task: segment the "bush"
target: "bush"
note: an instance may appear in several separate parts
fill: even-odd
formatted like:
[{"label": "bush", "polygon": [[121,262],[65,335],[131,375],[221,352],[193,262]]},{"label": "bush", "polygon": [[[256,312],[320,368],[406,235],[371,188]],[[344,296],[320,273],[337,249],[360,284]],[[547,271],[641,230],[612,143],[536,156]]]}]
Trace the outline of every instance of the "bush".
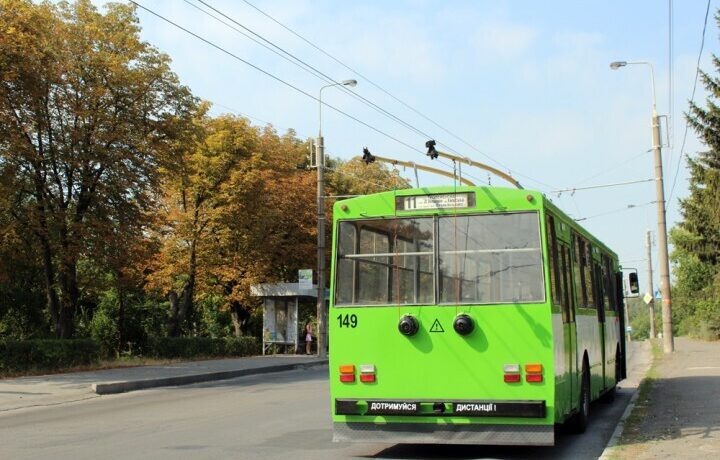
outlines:
[{"label": "bush", "polygon": [[149,340],[147,353],[155,358],[166,359],[209,357],[215,357],[248,356],[260,353],[260,344],[257,338],[244,336],[237,338],[180,337],[172,338],[153,338]]},{"label": "bush", "polygon": [[97,363],[100,355],[100,347],[95,341],[84,339],[67,340],[53,339],[39,339],[37,340],[15,341],[0,341],[0,373],[4,374],[31,371],[47,371],[68,368],[76,366],[85,366]]}]

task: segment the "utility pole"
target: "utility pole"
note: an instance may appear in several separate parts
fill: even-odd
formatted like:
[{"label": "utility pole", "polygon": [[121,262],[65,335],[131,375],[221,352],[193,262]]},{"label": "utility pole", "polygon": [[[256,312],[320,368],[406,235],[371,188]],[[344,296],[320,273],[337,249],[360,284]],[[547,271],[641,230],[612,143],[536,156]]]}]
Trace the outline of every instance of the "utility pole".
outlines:
[{"label": "utility pole", "polygon": [[658,232],[657,236],[658,240],[660,283],[662,302],[663,340],[663,349],[666,354],[674,351],[674,343],[672,329],[672,305],[667,236],[663,173],[662,160],[660,122],[656,107],[656,101],[654,69],[650,62],[642,61],[615,61],[610,64],[610,68],[614,70],[629,65],[647,65],[650,69],[651,73],[652,95],[653,99],[651,124],[652,128],[652,148],[654,155]]},{"label": "utility pole", "polygon": [[652,254],[651,231],[647,229],[646,236],[646,240],[645,244],[646,248],[647,268],[647,291],[652,298],[648,304],[649,312],[650,338],[656,338],[655,314],[654,303],[653,275],[652,258]]},{"label": "utility pole", "polygon": [[318,271],[317,292],[317,345],[318,358],[324,358],[326,355],[327,333],[326,323],[325,292],[325,217],[324,190],[324,139],[321,132],[319,132],[316,148],[317,186],[317,264]]},{"label": "utility pole", "polygon": [[[674,341],[672,327],[672,308],[669,261],[668,251],[664,189],[663,172],[661,149],[660,120],[653,102],[652,124],[653,136],[652,134],[655,169],[658,230],[658,240],[660,283],[662,302],[663,340],[663,349],[666,354],[674,351]],[[653,98],[654,96],[654,82],[653,84]]]},{"label": "utility pole", "polygon": [[324,89],[336,86],[344,86],[353,87],[357,86],[357,81],[353,79],[331,83],[320,88],[318,100],[319,104],[319,128],[315,156],[315,161],[317,169],[317,289],[317,309],[316,313],[318,330],[317,337],[317,350],[319,358],[324,358],[328,355],[326,351],[327,343],[327,309],[325,295],[326,274],[325,255],[325,211],[324,188],[324,165],[325,161],[324,146],[324,139],[322,133],[322,93]]}]

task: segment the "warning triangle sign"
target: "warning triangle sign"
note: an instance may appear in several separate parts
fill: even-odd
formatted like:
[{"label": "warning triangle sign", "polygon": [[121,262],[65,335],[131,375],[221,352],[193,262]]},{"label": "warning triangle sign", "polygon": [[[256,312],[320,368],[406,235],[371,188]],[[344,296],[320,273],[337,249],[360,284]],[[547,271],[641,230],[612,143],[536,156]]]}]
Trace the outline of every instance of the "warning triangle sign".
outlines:
[{"label": "warning triangle sign", "polygon": [[431,327],[430,332],[434,332],[443,333],[445,332],[438,319],[437,320],[436,318]]}]

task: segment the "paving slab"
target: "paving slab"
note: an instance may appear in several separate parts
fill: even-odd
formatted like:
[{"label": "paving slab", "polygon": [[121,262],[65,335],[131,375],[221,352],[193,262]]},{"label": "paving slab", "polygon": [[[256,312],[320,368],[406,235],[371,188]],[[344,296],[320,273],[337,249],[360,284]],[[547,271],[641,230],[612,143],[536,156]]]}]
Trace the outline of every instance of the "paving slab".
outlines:
[{"label": "paving slab", "polygon": [[646,399],[634,409],[641,410],[641,418],[637,421],[632,433],[623,437],[610,458],[634,460],[673,459],[720,459],[720,342],[708,342],[682,337],[675,339],[675,353],[663,354],[655,364],[655,376]]},{"label": "paving slab", "polygon": [[103,394],[110,394],[164,386],[173,386],[233,378],[247,375],[282,371],[304,367],[326,364],[328,359],[319,359],[314,356],[292,355],[274,355],[242,358],[181,362],[162,365],[145,366],[25,377],[0,380],[0,415],[5,412],[34,407],[48,406],[95,398]]}]

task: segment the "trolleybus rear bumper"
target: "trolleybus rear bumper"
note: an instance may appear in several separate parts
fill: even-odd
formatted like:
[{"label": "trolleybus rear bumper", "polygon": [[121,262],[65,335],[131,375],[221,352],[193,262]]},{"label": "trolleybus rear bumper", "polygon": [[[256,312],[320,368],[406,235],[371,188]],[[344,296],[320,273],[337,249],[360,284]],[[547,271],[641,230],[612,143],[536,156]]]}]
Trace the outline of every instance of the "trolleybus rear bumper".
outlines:
[{"label": "trolleybus rear bumper", "polygon": [[[342,416],[385,416],[384,422],[368,421],[335,421],[333,441],[338,442],[434,443],[508,445],[554,445],[554,425],[522,424],[472,423],[472,420],[506,417],[538,420],[546,418],[546,403],[542,400],[406,400],[371,399],[366,400],[337,398],[335,402],[335,414]],[[448,420],[439,423],[427,421],[431,417],[462,417],[465,421],[459,423]],[[396,422],[391,419],[395,416],[418,417],[418,423],[409,423],[405,420]]]},{"label": "trolleybus rear bumper", "polygon": [[440,425],[433,423],[394,423],[382,424],[363,422],[354,422],[350,423],[334,422],[333,442],[371,442],[401,444],[431,444],[438,443],[455,444],[522,445],[552,446],[554,442],[554,425],[514,425],[460,424]]}]

